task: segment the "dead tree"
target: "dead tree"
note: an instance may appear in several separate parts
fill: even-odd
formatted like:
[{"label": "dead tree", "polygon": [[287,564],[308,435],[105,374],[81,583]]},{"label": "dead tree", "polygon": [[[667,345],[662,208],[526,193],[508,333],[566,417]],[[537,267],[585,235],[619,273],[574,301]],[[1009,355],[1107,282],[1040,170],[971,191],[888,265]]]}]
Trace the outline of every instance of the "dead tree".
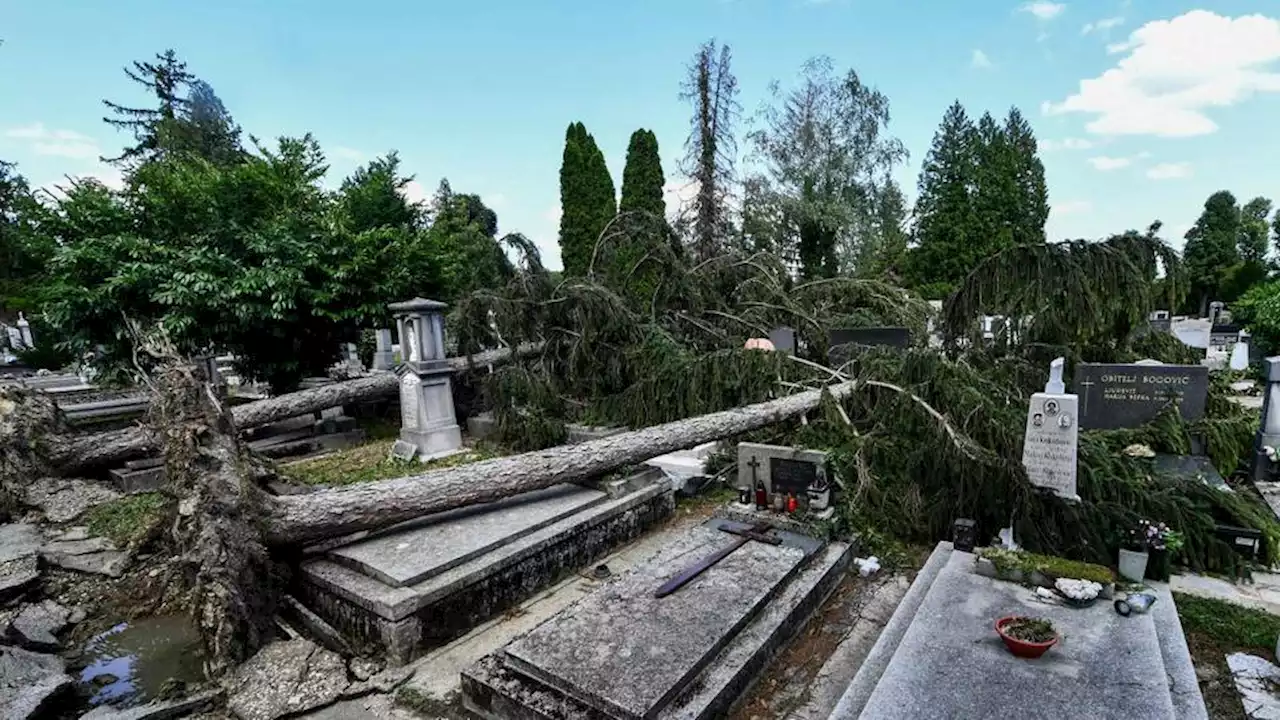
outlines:
[{"label": "dead tree", "polygon": [[[242,430],[353,402],[394,395],[399,388],[399,378],[393,373],[382,372],[237,406],[231,412],[235,426]],[[159,440],[149,426],[143,425],[99,433],[80,435],[50,435],[42,441],[42,452],[48,464],[62,474],[73,474],[84,469],[105,466],[132,458],[156,452],[159,448]],[[448,360],[456,373],[504,362],[512,357],[512,350],[505,348]],[[517,358],[540,350],[540,344],[520,345],[514,352]]]},{"label": "dead tree", "polygon": [[569,446],[564,446],[429,472],[420,475],[300,495],[273,497],[265,504],[264,530],[268,544],[279,545],[309,542],[382,527],[428,514],[485,502],[562,483],[585,480],[674,451],[768,426],[817,408],[825,391],[838,400],[857,389],[858,381],[845,381],[820,390],[810,390],[770,401],[627,432]]}]

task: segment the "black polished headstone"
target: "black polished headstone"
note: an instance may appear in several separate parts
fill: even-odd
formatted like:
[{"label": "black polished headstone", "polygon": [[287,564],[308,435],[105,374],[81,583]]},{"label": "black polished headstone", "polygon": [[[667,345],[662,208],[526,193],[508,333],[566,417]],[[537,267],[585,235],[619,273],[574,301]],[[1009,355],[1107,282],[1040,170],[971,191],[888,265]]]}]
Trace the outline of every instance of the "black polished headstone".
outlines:
[{"label": "black polished headstone", "polygon": [[1240,329],[1239,325],[1213,325],[1210,332],[1209,347],[1224,348],[1234,345],[1238,341]]},{"label": "black polished headstone", "polygon": [[911,343],[911,333],[909,328],[903,327],[869,327],[867,328],[856,328],[838,329],[831,331],[829,339],[829,348],[849,344],[873,346],[909,347]]},{"label": "black polished headstone", "polygon": [[1154,419],[1170,400],[1176,399],[1183,420],[1192,421],[1203,417],[1207,399],[1208,367],[1196,365],[1081,364],[1075,368],[1074,390],[1079,396],[1080,427],[1084,429],[1112,429],[1137,427]]},{"label": "black polished headstone", "polygon": [[818,464],[814,462],[805,460],[773,457],[770,461],[770,474],[773,493],[794,494],[800,497],[816,481],[818,474]]}]

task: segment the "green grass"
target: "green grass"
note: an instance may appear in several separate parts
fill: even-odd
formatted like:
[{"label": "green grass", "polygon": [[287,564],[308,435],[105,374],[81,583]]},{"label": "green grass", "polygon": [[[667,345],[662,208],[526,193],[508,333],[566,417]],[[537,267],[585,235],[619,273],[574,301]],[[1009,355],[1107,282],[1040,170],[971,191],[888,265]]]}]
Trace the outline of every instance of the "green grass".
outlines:
[{"label": "green grass", "polygon": [[1053,578],[1064,578],[1088,580],[1106,586],[1114,581],[1114,575],[1109,568],[1084,562],[1020,551],[1011,551],[998,548],[982,548],[977,551],[978,556],[991,561],[1000,572],[1007,572],[1011,570],[1020,570],[1025,573],[1036,571]]},{"label": "green grass", "polygon": [[498,457],[504,454],[498,447],[480,442],[458,454],[427,463],[421,463],[416,460],[402,461],[390,457],[391,441],[379,440],[370,442],[321,457],[290,464],[280,468],[281,475],[294,482],[310,485],[339,486],[368,482],[417,474],[430,470],[445,468]]},{"label": "green grass", "polygon": [[1179,616],[1185,632],[1196,632],[1226,648],[1255,651],[1268,657],[1275,651],[1277,639],[1280,635],[1280,618],[1263,611],[1245,607],[1227,602],[1179,593],[1174,594]]},{"label": "green grass", "polygon": [[86,525],[92,535],[105,537],[113,541],[118,547],[124,547],[143,539],[149,534],[156,524],[163,521],[167,513],[168,500],[160,493],[145,493],[124,497],[92,508],[87,514]]}]

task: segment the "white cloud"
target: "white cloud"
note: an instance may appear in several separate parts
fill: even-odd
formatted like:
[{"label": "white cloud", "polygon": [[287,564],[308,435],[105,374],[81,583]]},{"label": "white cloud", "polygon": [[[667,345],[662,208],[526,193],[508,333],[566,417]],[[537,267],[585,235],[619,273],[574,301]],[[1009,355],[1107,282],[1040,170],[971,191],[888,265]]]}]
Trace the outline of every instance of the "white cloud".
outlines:
[{"label": "white cloud", "polygon": [[1146,175],[1149,179],[1158,180],[1183,179],[1191,176],[1193,171],[1190,163],[1186,162],[1175,162],[1171,163],[1161,163],[1153,166],[1147,170]]},{"label": "white cloud", "polygon": [[416,180],[410,180],[401,191],[402,195],[411,203],[421,203],[429,200],[430,195],[422,185]]},{"label": "white cloud", "polygon": [[1131,158],[1121,157],[1098,156],[1089,158],[1088,162],[1097,170],[1106,172],[1127,167],[1132,164]]},{"label": "white cloud", "polygon": [[1081,35],[1087,35],[1092,33],[1103,34],[1107,34],[1110,30],[1124,23],[1124,17],[1116,16],[1098,20],[1098,21],[1087,23],[1082,27]]},{"label": "white cloud", "polygon": [[1052,204],[1050,212],[1052,217],[1060,217],[1072,215],[1076,215],[1090,211],[1092,208],[1092,202],[1085,200],[1071,200]]},{"label": "white cloud", "polygon": [[5,137],[29,142],[30,151],[37,155],[96,160],[102,155],[101,149],[92,138],[76,131],[61,129],[52,129],[45,127],[43,123],[37,122],[30,125],[11,128],[4,132]]},{"label": "white cloud", "polygon": [[491,209],[496,210],[500,209],[506,205],[507,197],[502,193],[493,193],[481,197],[485,205]]},{"label": "white cloud", "polygon": [[1115,66],[1096,78],[1081,80],[1078,92],[1059,103],[1045,103],[1041,110],[1050,115],[1081,113],[1096,116],[1086,126],[1089,132],[1102,135],[1150,135],[1166,137],[1185,137],[1214,133],[1219,126],[1205,114],[1206,109],[1226,107],[1243,101],[1258,92],[1280,92],[1280,75],[1272,67],[1280,57],[1280,21],[1255,14],[1231,19],[1205,10],[1195,10],[1172,19],[1150,22],[1133,32],[1126,42],[1107,47],[1111,54],[1128,53]]},{"label": "white cloud", "polygon": [[1062,150],[1086,150],[1094,147],[1094,143],[1090,140],[1079,138],[1066,138],[1060,141],[1054,140],[1046,140],[1038,142],[1038,149],[1048,152]]},{"label": "white cloud", "polygon": [[1030,14],[1041,20],[1046,21],[1051,20],[1057,17],[1066,9],[1066,5],[1062,3],[1057,3],[1046,0],[1035,0],[1031,2],[1027,2],[1020,6],[1019,10]]},{"label": "white cloud", "polygon": [[334,157],[357,162],[362,161],[369,156],[362,151],[353,148],[341,146],[335,146],[330,150],[330,154]]},{"label": "white cloud", "polygon": [[971,62],[971,67],[977,69],[987,69],[993,67],[993,64],[987,55],[981,49],[975,49],[972,51]]}]

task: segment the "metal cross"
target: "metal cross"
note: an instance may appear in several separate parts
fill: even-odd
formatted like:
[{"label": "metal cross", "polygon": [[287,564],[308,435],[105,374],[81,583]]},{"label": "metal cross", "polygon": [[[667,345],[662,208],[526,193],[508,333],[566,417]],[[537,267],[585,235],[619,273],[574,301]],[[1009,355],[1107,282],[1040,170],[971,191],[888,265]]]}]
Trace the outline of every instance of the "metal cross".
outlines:
[{"label": "metal cross", "polygon": [[705,557],[681,571],[655,591],[654,598],[662,598],[671,594],[726,557],[749,542],[754,541],[778,546],[783,542],[780,537],[767,533],[773,528],[768,522],[761,522],[745,529],[735,527],[721,526],[719,530],[740,536],[734,542]]},{"label": "metal cross", "polygon": [[1079,413],[1082,417],[1087,409],[1088,399],[1090,393],[1089,388],[1097,383],[1091,380],[1087,380],[1080,383],[1080,385],[1084,387],[1084,391],[1081,395],[1081,405]]}]

